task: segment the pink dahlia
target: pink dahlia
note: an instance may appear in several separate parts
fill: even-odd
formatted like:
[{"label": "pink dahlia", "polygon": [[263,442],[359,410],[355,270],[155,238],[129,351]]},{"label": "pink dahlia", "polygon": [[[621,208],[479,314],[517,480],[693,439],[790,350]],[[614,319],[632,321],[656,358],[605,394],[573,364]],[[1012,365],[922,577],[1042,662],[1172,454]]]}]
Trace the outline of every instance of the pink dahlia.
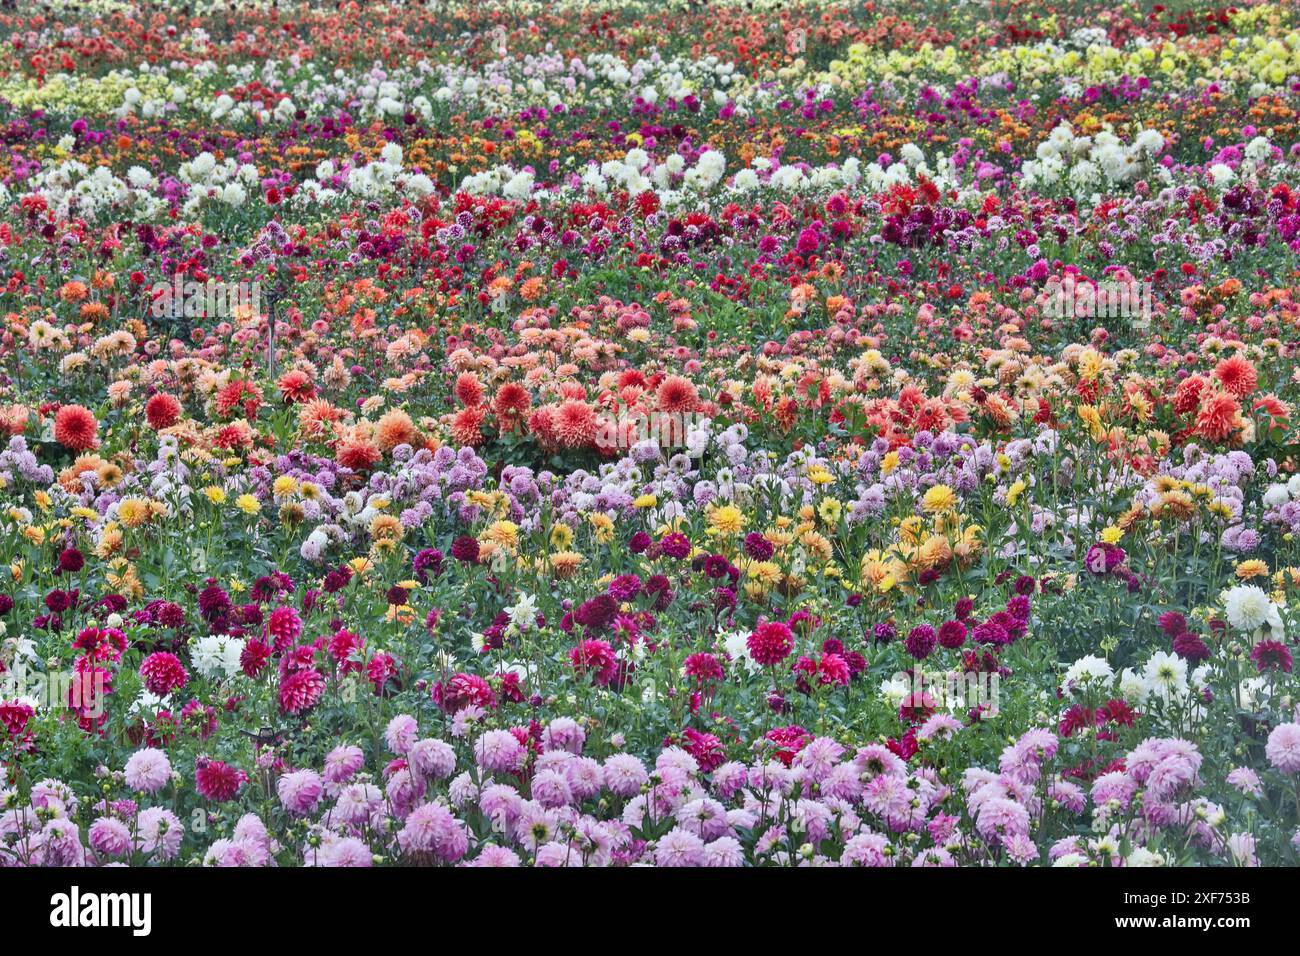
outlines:
[{"label": "pink dahlia", "polygon": [[303,713],[312,709],[318,704],[325,690],[325,678],[317,670],[309,668],[292,672],[283,679],[280,688],[280,706],[285,713],[292,714]]},{"label": "pink dahlia", "polygon": [[146,853],[152,853],[159,860],[171,860],[178,855],[184,834],[183,827],[179,819],[171,810],[157,807],[150,807],[141,812],[137,818],[136,835],[137,848]]},{"label": "pink dahlia", "polygon": [[88,831],[88,837],[91,847],[98,853],[109,856],[120,856],[130,852],[132,844],[130,829],[121,821],[112,817],[100,817],[91,824]]},{"label": "pink dahlia", "polygon": [[171,776],[171,767],[167,756],[163,751],[152,748],[145,748],[136,752],[127,760],[124,770],[124,779],[130,790],[147,793],[154,793],[166,786]]},{"label": "pink dahlia", "polygon": [[768,666],[777,664],[784,660],[793,650],[793,633],[785,623],[777,621],[760,624],[751,634],[747,640],[747,646],[754,661],[761,665]]},{"label": "pink dahlia", "polygon": [[140,674],[148,691],[160,697],[165,696],[173,691],[184,687],[188,680],[189,675],[175,654],[169,652],[161,651],[149,655],[143,662],[140,668]]},{"label": "pink dahlia", "polygon": [[216,802],[222,802],[232,799],[248,778],[243,771],[232,767],[222,761],[214,760],[201,756],[196,762],[195,780],[197,789],[204,798]]},{"label": "pink dahlia", "polygon": [[526,754],[525,748],[509,730],[489,730],[480,737],[475,745],[475,758],[481,768],[493,772],[514,772],[520,770],[523,765]]},{"label": "pink dahlia", "polygon": [[1284,773],[1300,773],[1300,723],[1285,723],[1278,726],[1271,732],[1266,745],[1266,755],[1272,765]]},{"label": "pink dahlia", "polygon": [[323,795],[324,786],[320,774],[313,770],[307,769],[284,774],[277,782],[277,794],[281,803],[288,812],[296,816],[301,816],[314,812],[318,806]]},{"label": "pink dahlia", "polygon": [[575,673],[580,677],[589,673],[594,683],[601,686],[606,685],[613,679],[617,672],[617,661],[612,647],[608,642],[601,640],[584,640],[570,650],[570,660]]},{"label": "pink dahlia", "polygon": [[274,648],[278,651],[282,651],[295,643],[302,633],[302,623],[296,611],[289,607],[277,607],[269,616],[267,623],[267,632],[274,640]]}]

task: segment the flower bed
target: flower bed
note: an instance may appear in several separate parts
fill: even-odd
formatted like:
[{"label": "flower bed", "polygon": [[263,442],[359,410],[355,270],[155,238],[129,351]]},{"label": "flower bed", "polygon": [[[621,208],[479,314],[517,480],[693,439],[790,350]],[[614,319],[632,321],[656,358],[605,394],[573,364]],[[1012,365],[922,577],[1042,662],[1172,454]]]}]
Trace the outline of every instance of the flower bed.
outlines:
[{"label": "flower bed", "polygon": [[1300,703],[1293,666],[1300,570],[1296,356],[1300,337],[1300,20],[1285,3],[1069,6],[804,3],[412,5],[191,5],[188,12],[106,0],[0,15],[0,568],[0,865],[1294,866],[1300,849]]}]

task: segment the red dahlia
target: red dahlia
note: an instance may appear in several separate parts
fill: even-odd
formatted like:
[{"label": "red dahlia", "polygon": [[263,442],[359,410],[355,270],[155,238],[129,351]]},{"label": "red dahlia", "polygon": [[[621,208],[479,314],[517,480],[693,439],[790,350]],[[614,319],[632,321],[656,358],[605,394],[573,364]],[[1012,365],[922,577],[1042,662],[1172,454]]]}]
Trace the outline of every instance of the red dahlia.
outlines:
[{"label": "red dahlia", "polygon": [[55,417],[54,434],[55,440],[76,453],[96,448],[98,444],[97,430],[99,425],[92,412],[80,405],[67,405],[60,408]]}]

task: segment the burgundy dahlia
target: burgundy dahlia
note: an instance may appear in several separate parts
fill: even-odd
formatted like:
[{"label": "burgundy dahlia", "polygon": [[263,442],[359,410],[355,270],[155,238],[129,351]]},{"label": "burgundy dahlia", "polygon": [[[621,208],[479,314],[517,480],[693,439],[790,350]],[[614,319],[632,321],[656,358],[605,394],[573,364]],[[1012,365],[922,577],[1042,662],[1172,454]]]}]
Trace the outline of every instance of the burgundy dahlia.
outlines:
[{"label": "burgundy dahlia", "polygon": [[1194,664],[1208,659],[1212,653],[1199,634],[1191,632],[1183,632],[1174,638],[1172,645],[1173,653]]},{"label": "burgundy dahlia", "polygon": [[763,535],[757,532],[751,532],[745,536],[743,547],[747,556],[757,561],[766,561],[774,554],[774,545]]},{"label": "burgundy dahlia", "polygon": [[453,558],[463,563],[470,564],[477,564],[480,556],[480,547],[478,541],[473,537],[466,535],[457,538],[453,541],[450,551]]},{"label": "burgundy dahlia", "polygon": [[910,655],[917,660],[923,660],[932,653],[937,643],[937,637],[934,628],[927,624],[920,624],[913,628],[909,633],[905,641],[905,648]]},{"label": "burgundy dahlia", "polygon": [[965,643],[968,632],[967,625],[960,620],[947,620],[939,627],[938,640],[940,645],[949,649],[955,649],[960,647]]},{"label": "burgundy dahlia", "polygon": [[1251,659],[1256,665],[1259,672],[1272,671],[1281,671],[1287,673],[1292,672],[1293,660],[1292,655],[1288,647],[1283,642],[1268,640],[1258,642],[1251,653]]}]

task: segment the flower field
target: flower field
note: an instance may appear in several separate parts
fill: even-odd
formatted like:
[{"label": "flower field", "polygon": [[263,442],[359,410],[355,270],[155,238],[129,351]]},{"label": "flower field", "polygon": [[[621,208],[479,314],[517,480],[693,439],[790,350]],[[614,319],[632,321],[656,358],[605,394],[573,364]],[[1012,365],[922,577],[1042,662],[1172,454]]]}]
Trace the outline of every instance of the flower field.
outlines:
[{"label": "flower field", "polygon": [[1274,866],[1300,863],[1300,422],[1300,8],[1286,2],[935,0],[358,4],[19,2],[0,12],[0,866]]}]

